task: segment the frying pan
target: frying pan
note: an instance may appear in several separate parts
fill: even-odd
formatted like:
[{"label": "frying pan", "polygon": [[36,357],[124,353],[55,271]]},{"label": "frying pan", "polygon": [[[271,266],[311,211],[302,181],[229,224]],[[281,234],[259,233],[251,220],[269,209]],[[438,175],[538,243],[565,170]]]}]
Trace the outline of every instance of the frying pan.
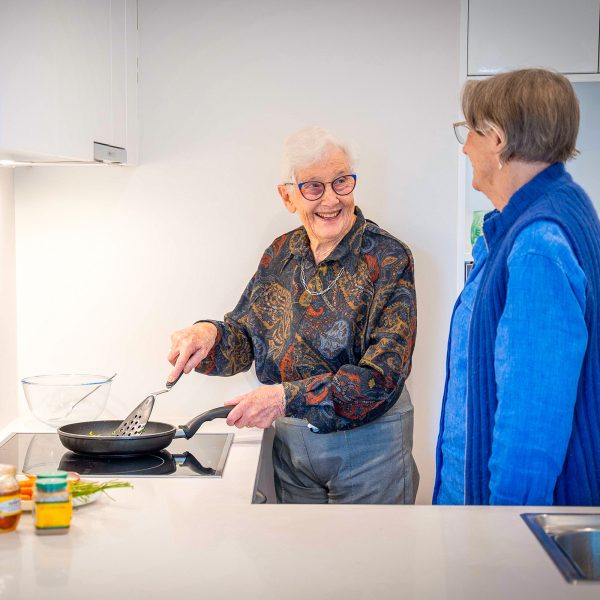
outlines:
[{"label": "frying pan", "polygon": [[142,434],[133,436],[119,436],[111,435],[122,422],[113,420],[105,421],[94,421],[74,423],[63,426],[57,430],[60,440],[64,447],[76,453],[84,454],[124,456],[154,452],[164,449],[176,438],[191,438],[197,431],[203,423],[218,418],[226,418],[234,406],[222,406],[210,410],[194,418],[186,424],[178,427],[169,424],[158,422],[148,422]]}]

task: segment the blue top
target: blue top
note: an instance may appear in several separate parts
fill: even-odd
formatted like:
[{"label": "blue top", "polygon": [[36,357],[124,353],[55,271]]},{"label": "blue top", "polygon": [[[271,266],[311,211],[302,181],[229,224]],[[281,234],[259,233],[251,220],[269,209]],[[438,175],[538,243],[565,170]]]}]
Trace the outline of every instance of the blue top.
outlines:
[{"label": "blue top", "polygon": [[[519,502],[523,504],[600,505],[600,223],[597,213],[585,191],[574,182],[561,163],[554,163],[517,190],[503,210],[489,212],[483,224],[487,255],[476,293],[468,329],[465,396],[464,503],[471,504]],[[546,262],[561,267],[550,277],[537,267],[539,252],[527,253],[521,235],[527,228],[541,221],[553,222],[561,229],[585,278],[584,334],[580,320],[572,321],[573,306],[579,304],[565,263],[560,255],[544,256]],[[447,358],[447,372],[436,456],[436,478],[433,501],[438,503],[445,457],[442,449],[449,387],[454,376],[450,364],[453,341],[450,337]],[[543,458],[546,473],[532,474],[528,465]],[[545,439],[544,429],[553,431],[551,447],[541,447]],[[521,497],[514,494],[513,483],[507,484],[512,476],[522,487]],[[514,286],[515,279],[525,281],[531,279],[525,296],[525,287]],[[551,394],[551,405],[546,392],[554,386],[561,388]],[[511,381],[516,394],[505,392]],[[587,335],[587,344],[579,341]],[[571,430],[565,432],[565,421]]]},{"label": "blue top", "polygon": [[[495,364],[499,405],[496,417],[491,461],[490,504],[531,504],[550,505],[557,476],[563,461],[571,430],[571,419],[581,364],[587,341],[587,331],[584,324],[586,278],[575,257],[563,230],[554,222],[538,221],[525,228],[518,236],[508,259],[509,282],[505,309],[499,324],[495,346]],[[473,249],[474,266],[457,305],[451,325],[450,367],[442,443],[443,461],[437,504],[465,504],[465,486],[466,395],[468,334],[473,305],[488,255],[484,237],[480,236]],[[566,325],[551,339],[539,334],[557,319]],[[565,386],[572,391],[565,397]],[[524,306],[521,298],[529,299]]]}]

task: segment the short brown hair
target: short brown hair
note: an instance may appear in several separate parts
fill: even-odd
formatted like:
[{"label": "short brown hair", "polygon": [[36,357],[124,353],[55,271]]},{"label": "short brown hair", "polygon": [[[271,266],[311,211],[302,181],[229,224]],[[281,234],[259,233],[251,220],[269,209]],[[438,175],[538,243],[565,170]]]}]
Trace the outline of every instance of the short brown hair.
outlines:
[{"label": "short brown hair", "polygon": [[577,154],[575,145],[579,127],[579,103],[569,79],[560,74],[542,69],[525,69],[499,74],[488,79],[468,81],[463,88],[462,107],[466,122],[471,128],[484,131],[491,126],[498,126],[506,135],[506,146],[499,157],[505,162],[515,159],[531,162],[564,162]]}]

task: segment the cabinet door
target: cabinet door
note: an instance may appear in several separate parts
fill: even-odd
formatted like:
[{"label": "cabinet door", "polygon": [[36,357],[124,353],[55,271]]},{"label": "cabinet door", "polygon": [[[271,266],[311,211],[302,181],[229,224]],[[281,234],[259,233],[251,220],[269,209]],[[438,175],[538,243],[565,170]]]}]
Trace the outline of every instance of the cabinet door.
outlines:
[{"label": "cabinet door", "polygon": [[37,159],[93,160],[93,141],[124,147],[127,140],[127,90],[129,63],[137,59],[128,55],[126,16],[128,0],[7,0],[0,4],[0,149],[3,157]]},{"label": "cabinet door", "polygon": [[58,152],[57,99],[55,95],[55,64],[52,54],[54,47],[52,28],[48,24],[49,19],[54,23],[53,2],[45,3],[13,0],[0,3],[0,142],[1,158],[25,158],[29,151],[48,157],[56,156]]},{"label": "cabinet door", "polygon": [[60,155],[68,157],[83,157],[87,160],[93,159],[92,145],[94,140],[109,143],[112,136],[111,119],[111,71],[112,67],[111,46],[111,2],[104,0],[63,0],[53,3],[55,7],[51,24],[54,30],[53,57],[56,82],[55,92],[57,101],[57,142]]},{"label": "cabinet door", "polygon": [[600,6],[600,0],[468,0],[468,75],[484,75],[521,67],[547,67],[566,73],[598,73]]}]

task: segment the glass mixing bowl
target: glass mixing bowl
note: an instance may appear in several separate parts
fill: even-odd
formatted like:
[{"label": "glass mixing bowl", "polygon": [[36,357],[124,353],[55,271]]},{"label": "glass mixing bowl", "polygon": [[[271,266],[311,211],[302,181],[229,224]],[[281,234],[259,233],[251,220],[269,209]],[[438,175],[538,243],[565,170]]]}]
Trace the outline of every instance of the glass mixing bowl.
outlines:
[{"label": "glass mixing bowl", "polygon": [[100,416],[106,405],[110,389],[112,378],[101,375],[87,374],[62,374],[58,375],[43,375],[27,377],[21,380],[28,406],[34,416],[46,424],[57,427],[70,423],[95,420]]}]

